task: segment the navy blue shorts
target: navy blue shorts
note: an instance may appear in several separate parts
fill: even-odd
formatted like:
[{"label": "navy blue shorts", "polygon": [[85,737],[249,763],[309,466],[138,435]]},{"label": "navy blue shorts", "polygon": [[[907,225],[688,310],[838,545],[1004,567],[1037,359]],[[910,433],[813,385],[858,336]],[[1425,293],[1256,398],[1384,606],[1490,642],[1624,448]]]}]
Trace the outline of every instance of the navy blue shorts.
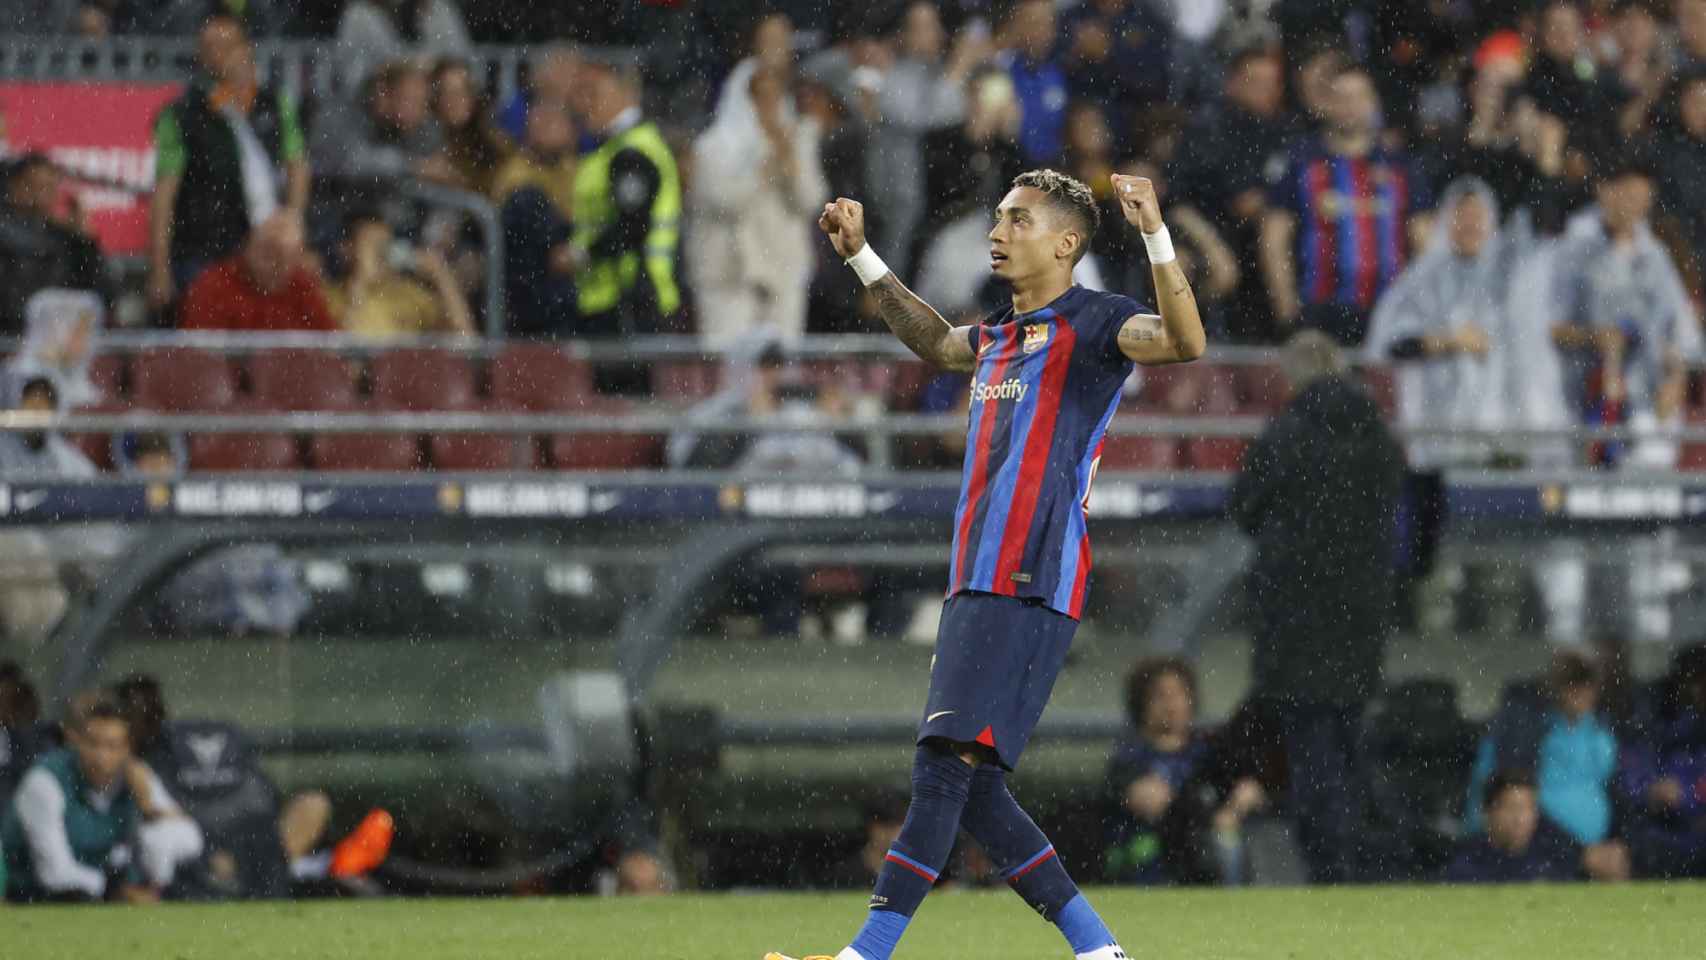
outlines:
[{"label": "navy blue shorts", "polygon": [[970,591],[957,594],[944,604],[932,666],[929,692],[918,736],[919,744],[930,738],[992,746],[1002,766],[1013,770],[1048,702],[1057,677],[1065,661],[1078,622],[1038,601]]}]

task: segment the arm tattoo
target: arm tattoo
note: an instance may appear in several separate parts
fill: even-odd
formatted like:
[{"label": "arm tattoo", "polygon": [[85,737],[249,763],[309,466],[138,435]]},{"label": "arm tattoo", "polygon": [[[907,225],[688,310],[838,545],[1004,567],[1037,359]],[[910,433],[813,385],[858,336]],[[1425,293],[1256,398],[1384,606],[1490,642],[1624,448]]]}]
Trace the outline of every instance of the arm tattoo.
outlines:
[{"label": "arm tattoo", "polygon": [[943,341],[952,329],[937,312],[914,294],[890,272],[869,288],[877,300],[880,316],[900,340],[923,360],[939,365],[946,365],[951,358],[943,356]]},{"label": "arm tattoo", "polygon": [[1138,314],[1128,319],[1117,334],[1118,341],[1123,345],[1135,345],[1148,343],[1158,340],[1162,333],[1161,319],[1157,316]]}]

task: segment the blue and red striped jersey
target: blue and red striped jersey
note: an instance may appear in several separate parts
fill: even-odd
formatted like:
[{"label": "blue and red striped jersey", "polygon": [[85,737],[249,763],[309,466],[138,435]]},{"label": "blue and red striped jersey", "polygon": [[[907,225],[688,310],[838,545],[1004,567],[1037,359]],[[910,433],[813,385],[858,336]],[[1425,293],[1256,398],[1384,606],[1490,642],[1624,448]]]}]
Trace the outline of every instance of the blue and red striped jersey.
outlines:
[{"label": "blue and red striped jersey", "polygon": [[1128,297],[1073,287],[1046,307],[1016,315],[1010,305],[966,331],[978,359],[972,384],[965,462],[955,521],[948,597],[967,590],[1035,599],[1074,619],[1080,618],[1092,559],[1087,533],[1088,497],[1107,428],[1133,364],[1118,351],[1116,337],[1126,318],[1147,311]]},{"label": "blue and red striped jersey", "polygon": [[1335,154],[1319,141],[1307,143],[1293,153],[1284,177],[1270,191],[1270,203],[1297,216],[1298,290],[1303,304],[1338,303],[1367,311],[1404,266],[1408,257],[1407,224],[1412,216],[1432,203],[1405,159],[1380,149],[1360,158]]}]

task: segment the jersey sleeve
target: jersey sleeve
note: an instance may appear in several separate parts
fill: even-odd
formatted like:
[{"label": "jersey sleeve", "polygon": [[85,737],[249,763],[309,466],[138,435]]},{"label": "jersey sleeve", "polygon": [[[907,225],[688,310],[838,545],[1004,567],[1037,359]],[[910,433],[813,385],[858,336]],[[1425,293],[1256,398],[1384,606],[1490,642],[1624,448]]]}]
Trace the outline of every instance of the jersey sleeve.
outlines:
[{"label": "jersey sleeve", "polygon": [[1091,347],[1090,354],[1098,361],[1108,366],[1128,371],[1133,362],[1121,352],[1118,345],[1118,335],[1127,320],[1134,315],[1156,312],[1123,295],[1110,295],[1090,313],[1090,322],[1081,335],[1086,338]]},{"label": "jersey sleeve", "polygon": [[964,327],[964,333],[969,343],[974,359],[978,356],[981,344],[981,324],[974,323]]}]

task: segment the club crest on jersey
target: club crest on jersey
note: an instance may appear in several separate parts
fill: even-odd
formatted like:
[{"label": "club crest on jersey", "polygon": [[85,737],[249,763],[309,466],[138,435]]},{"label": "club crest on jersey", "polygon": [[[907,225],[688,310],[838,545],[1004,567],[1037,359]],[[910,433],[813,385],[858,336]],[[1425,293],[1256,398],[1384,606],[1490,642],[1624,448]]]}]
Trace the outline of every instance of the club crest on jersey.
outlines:
[{"label": "club crest on jersey", "polygon": [[1040,349],[1047,343],[1049,332],[1049,326],[1045,323],[1025,325],[1025,334],[1022,349],[1025,354],[1033,353]]}]

